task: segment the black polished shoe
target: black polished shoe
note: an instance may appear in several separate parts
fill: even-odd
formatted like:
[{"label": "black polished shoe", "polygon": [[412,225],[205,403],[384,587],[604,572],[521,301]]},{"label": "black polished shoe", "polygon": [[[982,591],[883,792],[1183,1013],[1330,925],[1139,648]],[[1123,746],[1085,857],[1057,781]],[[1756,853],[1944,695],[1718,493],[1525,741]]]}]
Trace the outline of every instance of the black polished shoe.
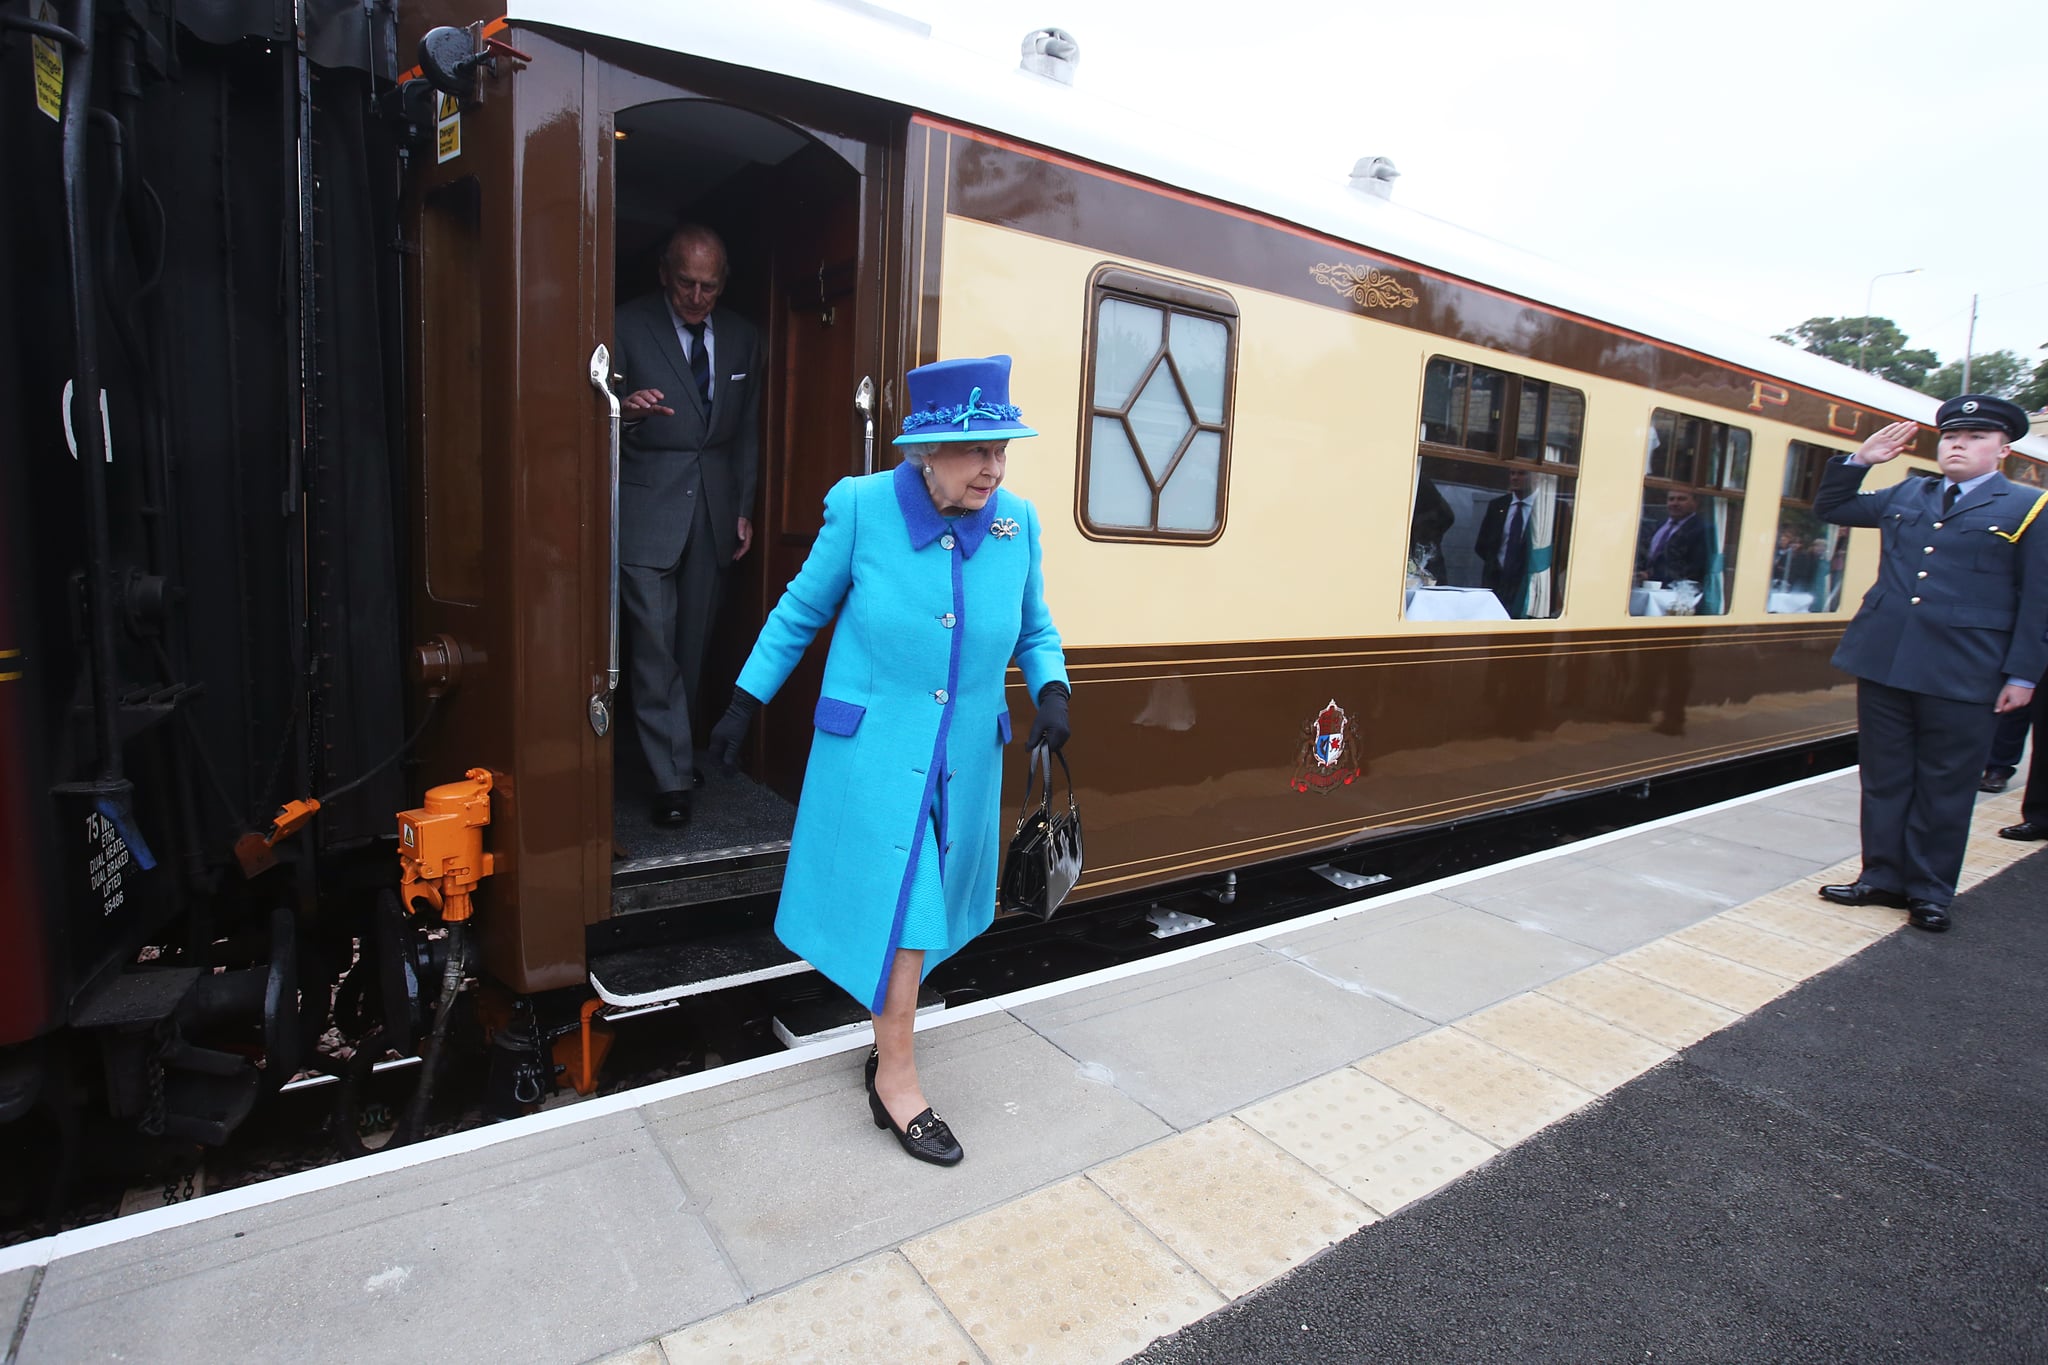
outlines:
[{"label": "black polished shoe", "polygon": [[878,1048],[871,1048],[865,1066],[865,1084],[868,1091],[874,1093],[876,1077],[878,1072],[879,1058]]},{"label": "black polished shoe", "polygon": [[1909,921],[1912,926],[1925,931],[1938,933],[1948,930],[1951,922],[1947,907],[1928,900],[1915,898],[1908,902]]},{"label": "black polished shoe", "polygon": [[2048,840],[2048,824],[2028,821],[2001,828],[1998,832],[1999,837],[2010,840],[2025,842]]},{"label": "black polished shoe", "polygon": [[651,808],[654,824],[669,827],[681,827],[689,822],[691,814],[691,797],[687,791],[661,792],[654,797]]},{"label": "black polished shoe", "polygon": [[1881,888],[1860,881],[1853,883],[1822,886],[1819,890],[1820,897],[1834,904],[1846,906],[1875,905],[1899,909],[1908,908],[1907,899],[1900,893]]},{"label": "black polished shoe", "polygon": [[691,775],[692,780],[691,784],[693,789],[701,789],[705,783],[705,779],[701,770],[693,768]]},{"label": "black polished shoe", "polygon": [[1981,777],[1978,790],[1982,793],[1995,794],[2005,792],[2016,769],[1997,765],[1986,767]]},{"label": "black polished shoe", "polygon": [[943,1166],[959,1164],[965,1153],[944,1121],[938,1118],[932,1108],[927,1107],[903,1129],[898,1129],[869,1078],[868,1094],[875,1125],[892,1132],[907,1153],[920,1160]]}]

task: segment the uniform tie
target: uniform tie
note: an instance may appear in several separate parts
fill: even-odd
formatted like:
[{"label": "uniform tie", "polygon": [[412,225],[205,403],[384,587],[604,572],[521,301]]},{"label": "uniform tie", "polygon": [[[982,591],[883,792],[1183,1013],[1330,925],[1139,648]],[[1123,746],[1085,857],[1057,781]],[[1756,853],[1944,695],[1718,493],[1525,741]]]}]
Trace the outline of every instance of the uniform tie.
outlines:
[{"label": "uniform tie", "polygon": [[689,358],[689,368],[700,397],[708,409],[710,403],[710,371],[705,334],[705,322],[690,323],[685,321],[685,328],[690,335],[691,343]]},{"label": "uniform tie", "polygon": [[1511,503],[1508,513],[1501,556],[1501,566],[1511,574],[1518,571],[1523,549],[1523,520],[1522,513],[1523,503],[1518,499]]},{"label": "uniform tie", "polygon": [[1942,500],[1942,509],[1944,517],[1952,511],[1961,491],[1958,484],[1950,483],[1945,487]]}]

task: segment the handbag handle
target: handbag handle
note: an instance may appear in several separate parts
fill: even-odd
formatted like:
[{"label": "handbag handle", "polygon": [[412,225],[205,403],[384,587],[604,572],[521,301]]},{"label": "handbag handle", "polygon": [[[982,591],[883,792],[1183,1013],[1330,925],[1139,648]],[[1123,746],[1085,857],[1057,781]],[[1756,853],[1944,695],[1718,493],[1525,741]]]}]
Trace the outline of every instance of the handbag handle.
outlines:
[{"label": "handbag handle", "polygon": [[1046,743],[1042,741],[1031,749],[1020,811],[1020,827],[1028,817],[1031,809],[1028,801],[1041,768],[1044,773],[1044,783],[1039,809],[1049,816],[1051,798],[1050,775],[1051,758],[1056,757],[1066,779],[1069,813],[1077,813],[1071,772],[1062,750],[1054,750]]}]

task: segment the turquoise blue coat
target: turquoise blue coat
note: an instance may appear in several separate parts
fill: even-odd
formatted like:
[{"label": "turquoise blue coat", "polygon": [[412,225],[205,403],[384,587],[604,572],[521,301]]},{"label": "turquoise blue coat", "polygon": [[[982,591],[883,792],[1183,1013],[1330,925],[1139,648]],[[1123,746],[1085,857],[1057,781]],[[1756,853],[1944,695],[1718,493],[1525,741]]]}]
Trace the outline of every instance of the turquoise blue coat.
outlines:
[{"label": "turquoise blue coat", "polygon": [[[1004,690],[1006,669],[1014,658],[1034,699],[1050,681],[1068,681],[1060,641],[1043,598],[1039,523],[1031,503],[1000,488],[980,512],[949,521],[935,511],[916,466],[905,464],[893,472],[840,480],[825,497],[825,523],[804,565],[771,613],[737,681],[740,688],[765,702],[775,695],[819,630],[836,618],[775,928],[783,943],[877,1013],[916,887],[943,888],[943,946],[924,943],[926,973],[991,924],[999,864],[1007,842],[1000,827],[1001,759],[1013,732]],[[937,853],[938,873],[918,866],[927,848]]]}]

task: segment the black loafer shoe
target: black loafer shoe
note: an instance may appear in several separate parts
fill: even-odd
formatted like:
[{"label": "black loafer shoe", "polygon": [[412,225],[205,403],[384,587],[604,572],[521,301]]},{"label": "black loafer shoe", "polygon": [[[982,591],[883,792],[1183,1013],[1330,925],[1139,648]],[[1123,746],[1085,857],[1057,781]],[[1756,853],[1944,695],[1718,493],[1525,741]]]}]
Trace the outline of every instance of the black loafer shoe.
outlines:
[{"label": "black loafer shoe", "polygon": [[2001,766],[1992,766],[1985,769],[1980,779],[1979,792],[1994,794],[2004,792],[2016,770]]},{"label": "black loafer shoe", "polygon": [[1951,922],[1947,907],[1930,901],[1916,898],[1908,902],[1909,921],[1913,927],[1930,932],[1943,932],[1949,929]]},{"label": "black loafer shoe", "polygon": [[651,809],[654,822],[659,826],[678,827],[688,824],[691,814],[691,798],[688,792],[676,791],[657,794],[653,800]]},{"label": "black loafer shoe", "polygon": [[2048,824],[2026,821],[2002,828],[1998,831],[1999,837],[2010,840],[2026,842],[2048,840]]},{"label": "black loafer shoe", "polygon": [[865,1064],[865,1085],[869,1092],[874,1092],[879,1062],[878,1048],[871,1048]]},{"label": "black loafer shoe", "polygon": [[1821,886],[1818,895],[1832,903],[1845,906],[1875,905],[1901,909],[1908,908],[1906,898],[1900,893],[1880,888],[1861,881],[1855,883]]},{"label": "black loafer shoe", "polygon": [[944,1121],[938,1118],[932,1108],[927,1107],[903,1129],[898,1129],[871,1083],[868,1093],[876,1126],[891,1131],[907,1153],[920,1160],[943,1166],[959,1164],[965,1153]]}]

